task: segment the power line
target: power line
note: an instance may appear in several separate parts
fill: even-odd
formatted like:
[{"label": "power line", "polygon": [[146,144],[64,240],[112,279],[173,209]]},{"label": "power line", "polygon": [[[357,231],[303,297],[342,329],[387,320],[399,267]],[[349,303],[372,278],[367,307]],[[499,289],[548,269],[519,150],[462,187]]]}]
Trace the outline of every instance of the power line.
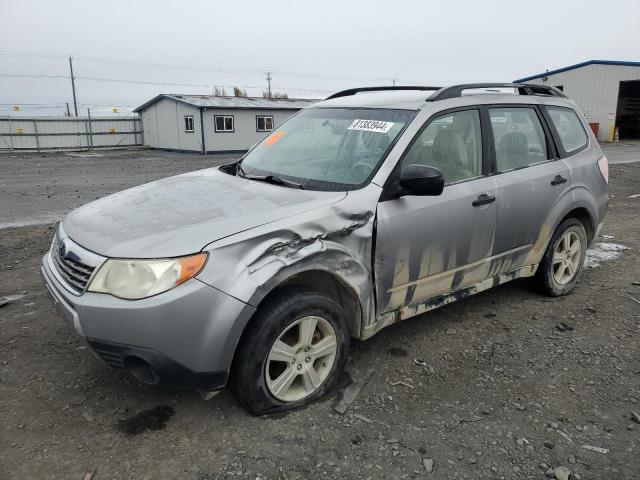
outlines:
[{"label": "power line", "polygon": [[[210,72],[226,74],[256,74],[263,75],[267,70],[274,74],[281,76],[296,78],[309,78],[325,80],[390,82],[391,78],[386,77],[347,76],[319,73],[308,73],[269,69],[227,68],[159,63],[133,60],[119,59],[78,55],[73,55],[74,60],[84,62],[143,68],[166,69],[190,71]],[[18,52],[0,51],[0,56],[11,58],[33,58],[51,60],[66,59],[67,55],[51,53],[37,52]],[[422,83],[406,79],[402,80],[396,78],[397,81],[401,81],[407,83]]]},{"label": "power line", "polygon": [[68,79],[71,78],[67,75],[57,75],[35,74],[10,74],[0,73],[0,77],[19,78],[35,78],[58,79]]},{"label": "power line", "polygon": [[[217,87],[232,88],[236,86],[240,88],[247,88],[260,89],[264,87],[255,85],[250,86],[244,85],[216,85],[212,83],[207,84],[152,81],[141,80],[123,79],[99,77],[87,76],[74,76],[75,80],[118,83],[142,85],[152,85],[171,86],[184,87],[207,88]],[[67,80],[72,77],[65,75],[22,74],[10,74],[0,73],[0,77],[10,78],[63,79]],[[282,86],[277,89],[288,91],[294,91],[308,93],[333,93],[334,90],[309,89]]]}]

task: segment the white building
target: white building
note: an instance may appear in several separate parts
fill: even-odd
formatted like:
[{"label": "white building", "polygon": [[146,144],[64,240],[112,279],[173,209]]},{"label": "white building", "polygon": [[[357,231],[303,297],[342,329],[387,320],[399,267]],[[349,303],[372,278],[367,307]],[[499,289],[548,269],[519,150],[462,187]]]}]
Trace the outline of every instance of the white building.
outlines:
[{"label": "white building", "polygon": [[317,101],[302,99],[270,99],[246,97],[224,97],[204,95],[178,95],[160,94],[134,110],[141,115],[143,134],[143,144],[152,148],[207,153],[242,152],[247,150],[297,111]]},{"label": "white building", "polygon": [[640,139],[640,62],[634,62],[599,60],[592,60],[516,80],[515,83],[524,82],[554,86],[559,88],[579,105],[587,120],[598,133],[598,139],[603,142],[612,142],[617,128],[620,139]]}]

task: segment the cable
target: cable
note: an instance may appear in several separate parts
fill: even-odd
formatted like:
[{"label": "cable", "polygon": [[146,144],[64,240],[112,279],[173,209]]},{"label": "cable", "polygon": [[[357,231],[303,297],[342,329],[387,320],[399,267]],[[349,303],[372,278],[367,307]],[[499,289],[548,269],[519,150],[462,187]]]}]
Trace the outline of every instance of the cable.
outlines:
[{"label": "cable", "polygon": [[[306,73],[278,70],[268,68],[260,69],[238,68],[233,69],[202,66],[195,66],[159,63],[142,61],[109,58],[78,55],[71,55],[74,60],[87,62],[122,66],[191,71],[211,72],[229,74],[245,74],[249,73],[263,75],[266,70],[278,75],[296,78],[309,78],[327,80],[354,81],[363,82],[361,81],[387,82],[392,81],[391,77],[346,76],[318,73]],[[52,60],[61,59],[67,59],[69,55],[51,53],[35,52],[16,52],[0,51],[0,56],[18,58],[36,58]],[[397,81],[408,83],[422,83],[410,80],[396,78]]]},{"label": "cable", "polygon": [[[202,88],[227,88],[232,89],[235,87],[241,88],[264,89],[264,86],[227,85],[203,84],[185,83],[150,81],[139,80],[121,79],[99,77],[81,76],[75,76],[75,80],[95,81],[102,82],[121,83],[141,85],[157,85]],[[70,76],[60,75],[26,74],[8,74],[0,73],[0,77],[13,78],[35,78],[58,79],[70,79]],[[278,87],[277,90],[304,92],[305,93],[333,93],[334,90],[306,89],[291,87]]]},{"label": "cable", "polygon": [[0,77],[4,77],[27,78],[37,78],[60,79],[69,79],[69,76],[61,75],[55,75],[33,74],[10,74],[0,73]]}]

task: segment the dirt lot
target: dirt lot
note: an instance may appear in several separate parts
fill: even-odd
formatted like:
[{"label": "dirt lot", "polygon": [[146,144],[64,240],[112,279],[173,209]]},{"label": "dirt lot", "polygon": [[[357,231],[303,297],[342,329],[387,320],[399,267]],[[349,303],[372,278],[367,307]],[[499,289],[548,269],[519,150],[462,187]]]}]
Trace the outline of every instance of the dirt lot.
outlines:
[{"label": "dirt lot", "polygon": [[2,177],[0,181],[0,228],[44,223],[58,220],[71,210],[90,201],[127,188],[154,180],[190,171],[228,163],[238,156],[218,155],[181,154],[151,150],[128,150],[126,151],[78,152],[66,154],[59,152],[41,154],[31,153],[0,153],[0,164],[2,168]]},{"label": "dirt lot", "polygon": [[[0,308],[0,479],[82,479],[85,472],[96,469],[94,479],[187,479],[248,478],[252,479],[375,478],[543,479],[550,467],[566,466],[576,479],[640,479],[640,425],[632,420],[632,412],[640,413],[640,303],[640,261],[640,197],[629,198],[640,193],[640,163],[611,164],[611,208],[603,238],[599,238],[601,256],[606,257],[612,244],[625,245],[620,257],[584,271],[576,291],[568,297],[550,299],[531,292],[524,281],[514,282],[388,328],[369,341],[353,345],[352,362],[362,371],[374,368],[373,375],[344,416],[332,410],[337,394],[311,406],[283,415],[254,418],[241,410],[227,391],[206,402],[194,393],[166,391],[146,387],[105,368],[58,316],[38,278],[39,262],[51,242],[51,225],[44,224],[0,229],[0,296],[10,296],[11,302]],[[224,162],[229,158],[190,156],[152,152],[131,152],[100,157],[30,156],[22,159],[0,154],[0,223],[16,225],[53,219],[76,205],[136,183]],[[640,145],[607,148],[610,160],[640,161]],[[584,445],[602,448],[601,452],[585,449]]]}]

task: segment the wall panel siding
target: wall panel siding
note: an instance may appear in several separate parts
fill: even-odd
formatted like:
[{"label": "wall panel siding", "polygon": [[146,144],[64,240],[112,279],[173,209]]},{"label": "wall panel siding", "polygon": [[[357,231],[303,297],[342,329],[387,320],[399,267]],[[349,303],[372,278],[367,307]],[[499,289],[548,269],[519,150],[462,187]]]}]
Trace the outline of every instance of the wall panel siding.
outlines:
[{"label": "wall panel siding", "polygon": [[[176,130],[178,138],[179,149],[183,150],[199,152],[202,150],[200,128],[200,117],[199,110],[195,107],[178,102],[174,102],[176,111],[175,115],[176,121]],[[185,132],[185,128],[184,117],[188,115],[193,115],[194,133],[189,133]]]},{"label": "wall panel siding", "polygon": [[0,122],[0,149],[29,149],[33,150],[64,149],[71,150],[106,147],[115,148],[128,146],[141,145],[142,139],[140,118],[92,118],[90,124],[88,118],[83,117],[73,118],[37,117],[33,118],[15,117],[1,117]]},{"label": "wall panel siding", "polygon": [[174,149],[180,149],[179,137],[176,124],[176,102],[168,99],[162,99],[155,104],[156,108],[156,127],[158,132],[157,143],[157,148]]},{"label": "wall panel siding", "polygon": [[614,125],[617,112],[617,104],[620,81],[640,80],[640,67],[604,65],[593,64],[548,76],[548,80],[544,82],[539,78],[527,82],[555,86],[563,85],[564,93],[574,100],[581,109],[589,123],[599,123],[599,141],[605,142],[609,141],[610,131]]}]

